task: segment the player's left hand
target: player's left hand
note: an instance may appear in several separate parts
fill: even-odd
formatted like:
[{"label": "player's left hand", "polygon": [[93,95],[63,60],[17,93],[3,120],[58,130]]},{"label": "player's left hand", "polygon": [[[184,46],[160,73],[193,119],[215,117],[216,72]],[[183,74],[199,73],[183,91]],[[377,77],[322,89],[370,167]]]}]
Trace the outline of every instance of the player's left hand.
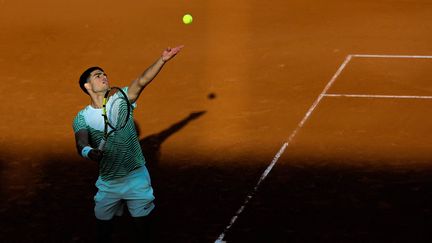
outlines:
[{"label": "player's left hand", "polygon": [[169,47],[164,50],[162,54],[162,60],[165,62],[173,58],[184,46],[185,45],[181,45],[173,48]]}]

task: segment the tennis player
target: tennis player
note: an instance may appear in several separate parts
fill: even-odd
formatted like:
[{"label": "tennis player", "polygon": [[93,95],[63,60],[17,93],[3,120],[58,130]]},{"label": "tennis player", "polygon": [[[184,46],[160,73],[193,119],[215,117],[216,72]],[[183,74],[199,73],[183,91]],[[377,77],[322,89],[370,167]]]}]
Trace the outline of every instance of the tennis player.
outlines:
[{"label": "tennis player", "polygon": [[[135,227],[135,238],[137,242],[151,242],[151,221],[152,211],[155,207],[154,202],[154,197],[149,174],[145,165],[146,162],[140,146],[135,126],[126,126],[115,134],[115,139],[108,139],[103,152],[99,150],[97,142],[102,139],[104,132],[104,120],[102,114],[102,106],[104,94],[110,87],[107,75],[101,67],[91,67],[82,73],[79,80],[80,87],[90,98],[90,104],[80,111],[74,119],[73,124],[73,129],[75,133],[76,147],[79,154],[83,157],[99,163],[99,176],[96,182],[97,192],[94,197],[95,203],[94,211],[97,222],[97,236],[98,242],[110,242],[113,229],[114,216],[122,216],[125,204],[133,218]],[[179,46],[165,49],[160,57],[135,80],[129,86],[122,89],[127,95],[133,110],[136,106],[136,102],[144,88],[155,78],[166,62],[172,59],[184,46]],[[110,142],[116,139],[122,139],[122,141],[116,141],[114,146]],[[133,115],[127,121],[133,123]]]}]

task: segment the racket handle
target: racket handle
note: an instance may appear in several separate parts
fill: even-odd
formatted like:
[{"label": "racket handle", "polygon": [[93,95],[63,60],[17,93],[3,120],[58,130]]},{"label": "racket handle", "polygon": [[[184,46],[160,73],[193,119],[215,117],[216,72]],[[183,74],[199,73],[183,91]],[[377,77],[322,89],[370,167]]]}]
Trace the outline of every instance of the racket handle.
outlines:
[{"label": "racket handle", "polygon": [[99,150],[103,150],[106,143],[106,139],[104,138],[103,138],[100,143],[98,147]]}]

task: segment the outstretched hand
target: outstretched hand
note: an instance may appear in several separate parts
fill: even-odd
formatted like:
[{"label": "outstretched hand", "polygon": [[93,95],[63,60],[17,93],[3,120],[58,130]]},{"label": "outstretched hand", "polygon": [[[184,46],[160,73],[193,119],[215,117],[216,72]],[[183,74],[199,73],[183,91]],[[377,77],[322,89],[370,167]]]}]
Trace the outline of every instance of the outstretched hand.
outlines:
[{"label": "outstretched hand", "polygon": [[169,47],[164,50],[162,54],[162,60],[165,62],[173,58],[184,46],[185,45],[182,45],[172,48]]}]

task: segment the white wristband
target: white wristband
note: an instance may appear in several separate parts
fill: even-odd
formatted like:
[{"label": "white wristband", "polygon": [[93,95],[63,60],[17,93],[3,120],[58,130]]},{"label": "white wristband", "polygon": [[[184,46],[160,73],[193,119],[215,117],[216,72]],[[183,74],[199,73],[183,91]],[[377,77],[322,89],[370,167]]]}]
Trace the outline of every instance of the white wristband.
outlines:
[{"label": "white wristband", "polygon": [[88,156],[88,154],[90,151],[91,149],[92,151],[92,147],[88,146],[87,146],[83,148],[81,152],[82,157],[86,158],[90,158]]}]

